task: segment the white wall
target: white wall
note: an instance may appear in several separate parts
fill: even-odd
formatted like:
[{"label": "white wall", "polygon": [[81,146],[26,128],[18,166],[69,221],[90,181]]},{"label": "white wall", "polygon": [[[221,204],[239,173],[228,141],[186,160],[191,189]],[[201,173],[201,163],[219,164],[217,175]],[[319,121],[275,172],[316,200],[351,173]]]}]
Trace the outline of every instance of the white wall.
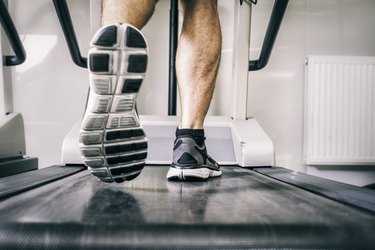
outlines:
[{"label": "white wall", "polygon": [[[51,1],[45,0],[30,1],[24,0],[11,0],[9,4],[11,15],[19,32],[27,54],[26,62],[20,66],[12,67],[12,75],[14,106],[14,111],[22,113],[25,123],[27,155],[39,158],[39,167],[44,167],[60,162],[62,139],[72,126],[83,114],[87,91],[88,83],[86,70],[75,66],[70,58],[54,8]],[[89,21],[87,13],[89,6],[89,1],[70,1],[74,23],[78,23],[77,32],[80,36],[80,42],[83,51],[87,51],[89,39]]]},{"label": "white wall", "polygon": [[[375,37],[373,33],[375,22],[375,0],[290,0],[269,64],[264,70],[250,73],[248,115],[256,118],[273,140],[276,151],[276,160],[278,165],[300,171],[305,171],[302,156],[303,116],[303,66],[306,56],[311,54],[375,56]],[[10,0],[12,14],[28,54],[26,63],[12,69],[12,74],[14,93],[14,109],[25,116],[28,155],[40,157],[40,168],[59,162],[62,139],[69,129],[81,116],[83,112],[88,83],[86,70],[75,66],[71,61],[51,0]],[[151,60],[147,80],[142,87],[139,99],[139,109],[141,114],[165,115],[167,110],[168,19],[169,11],[169,0],[160,0],[153,18],[144,31],[149,42]],[[234,1],[219,0],[219,9],[222,20],[223,39],[223,56],[213,102],[209,114],[216,115],[230,115],[231,58],[233,15]],[[257,58],[274,0],[260,0],[253,10],[252,23],[251,58]],[[77,30],[79,42],[85,55],[90,37],[89,10],[89,0],[69,1],[73,21]]]},{"label": "white wall", "polygon": [[[305,170],[302,164],[303,122],[303,101],[304,61],[307,56],[312,54],[325,55],[342,55],[375,56],[375,37],[373,30],[375,23],[375,1],[369,0],[290,0],[268,67],[262,70],[250,73],[249,104],[250,114],[257,119],[272,139],[276,150],[276,160],[278,165],[297,170]],[[255,58],[259,53],[264,33],[274,0],[261,0],[253,9],[251,48],[251,57]]]}]

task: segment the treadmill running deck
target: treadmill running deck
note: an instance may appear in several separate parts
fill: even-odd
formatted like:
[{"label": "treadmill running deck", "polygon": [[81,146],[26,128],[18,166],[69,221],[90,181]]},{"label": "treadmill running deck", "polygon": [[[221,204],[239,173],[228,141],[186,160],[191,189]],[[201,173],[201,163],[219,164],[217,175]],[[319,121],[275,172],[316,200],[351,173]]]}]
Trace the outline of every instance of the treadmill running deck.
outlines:
[{"label": "treadmill running deck", "polygon": [[0,249],[24,247],[31,249],[52,248],[79,249],[121,249],[125,247],[136,247],[148,249],[171,248],[257,248],[311,248],[318,249],[369,248],[375,245],[375,217],[373,213],[362,210],[328,199],[293,186],[273,179],[251,170],[238,167],[223,167],[223,176],[206,182],[172,182],[166,180],[167,166],[147,166],[139,177],[133,181],[121,184],[106,184],[92,177],[88,171],[83,171],[45,185],[2,200],[0,206]]}]

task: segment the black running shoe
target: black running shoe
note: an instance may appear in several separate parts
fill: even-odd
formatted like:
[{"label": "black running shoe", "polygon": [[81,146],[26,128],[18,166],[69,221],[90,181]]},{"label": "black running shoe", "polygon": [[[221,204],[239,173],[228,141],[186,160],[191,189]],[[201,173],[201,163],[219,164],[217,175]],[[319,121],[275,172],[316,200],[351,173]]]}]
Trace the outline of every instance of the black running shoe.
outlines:
[{"label": "black running shoe", "polygon": [[193,139],[189,137],[180,137],[175,140],[173,155],[173,161],[167,175],[167,180],[185,180],[189,181],[200,180],[205,180],[211,177],[216,177],[221,176],[222,172],[217,162],[210,157],[207,153],[206,145],[199,147]]},{"label": "black running shoe", "polygon": [[141,127],[135,108],[136,98],[146,73],[148,57],[147,45],[143,36],[137,28],[127,24],[114,24],[102,28],[96,33],[91,42],[88,58],[88,65],[90,76],[90,91],[88,103],[80,130],[80,150],[85,163],[93,175],[105,182],[121,182],[133,179],[139,175],[144,166],[147,153],[147,141],[144,132]]}]

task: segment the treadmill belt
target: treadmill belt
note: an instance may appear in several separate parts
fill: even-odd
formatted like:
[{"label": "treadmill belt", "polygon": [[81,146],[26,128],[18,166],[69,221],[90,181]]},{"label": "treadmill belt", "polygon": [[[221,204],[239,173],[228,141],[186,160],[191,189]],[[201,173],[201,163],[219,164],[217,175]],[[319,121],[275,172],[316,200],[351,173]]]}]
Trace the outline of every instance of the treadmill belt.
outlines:
[{"label": "treadmill belt", "polygon": [[133,181],[120,184],[107,184],[95,179],[87,170],[3,200],[0,204],[0,249],[14,249],[18,248],[37,249],[125,249],[129,248],[146,249],[203,249],[248,249],[252,248],[263,249],[277,248],[300,249],[371,249],[375,244],[375,214],[346,205],[263,175],[254,171],[237,167],[223,167],[223,176],[206,182],[172,182],[165,179],[168,166],[146,166],[141,175]]}]

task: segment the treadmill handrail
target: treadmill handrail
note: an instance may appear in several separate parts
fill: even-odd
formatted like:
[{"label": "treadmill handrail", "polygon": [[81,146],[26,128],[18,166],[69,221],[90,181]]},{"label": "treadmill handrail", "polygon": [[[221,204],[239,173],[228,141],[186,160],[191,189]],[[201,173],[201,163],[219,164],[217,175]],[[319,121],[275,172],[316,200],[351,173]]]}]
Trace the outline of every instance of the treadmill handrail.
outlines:
[{"label": "treadmill handrail", "polygon": [[11,55],[3,56],[3,65],[6,66],[13,66],[22,64],[26,59],[26,53],[17,31],[6,7],[4,1],[0,1],[0,21],[5,33],[6,34],[10,44],[15,54],[16,55]]},{"label": "treadmill handrail", "polygon": [[266,32],[263,43],[260,55],[259,54],[259,59],[255,60],[249,60],[249,71],[253,71],[262,69],[266,66],[269,60],[273,47],[275,41],[287,7],[289,0],[275,0],[275,1],[271,15]]},{"label": "treadmill handrail", "polygon": [[63,31],[64,36],[66,40],[71,57],[74,63],[79,66],[85,68],[87,68],[87,58],[83,57],[82,56],[80,52],[80,48],[79,48],[75,32],[70,15],[68,6],[66,0],[53,0],[53,3],[61,26]]}]

